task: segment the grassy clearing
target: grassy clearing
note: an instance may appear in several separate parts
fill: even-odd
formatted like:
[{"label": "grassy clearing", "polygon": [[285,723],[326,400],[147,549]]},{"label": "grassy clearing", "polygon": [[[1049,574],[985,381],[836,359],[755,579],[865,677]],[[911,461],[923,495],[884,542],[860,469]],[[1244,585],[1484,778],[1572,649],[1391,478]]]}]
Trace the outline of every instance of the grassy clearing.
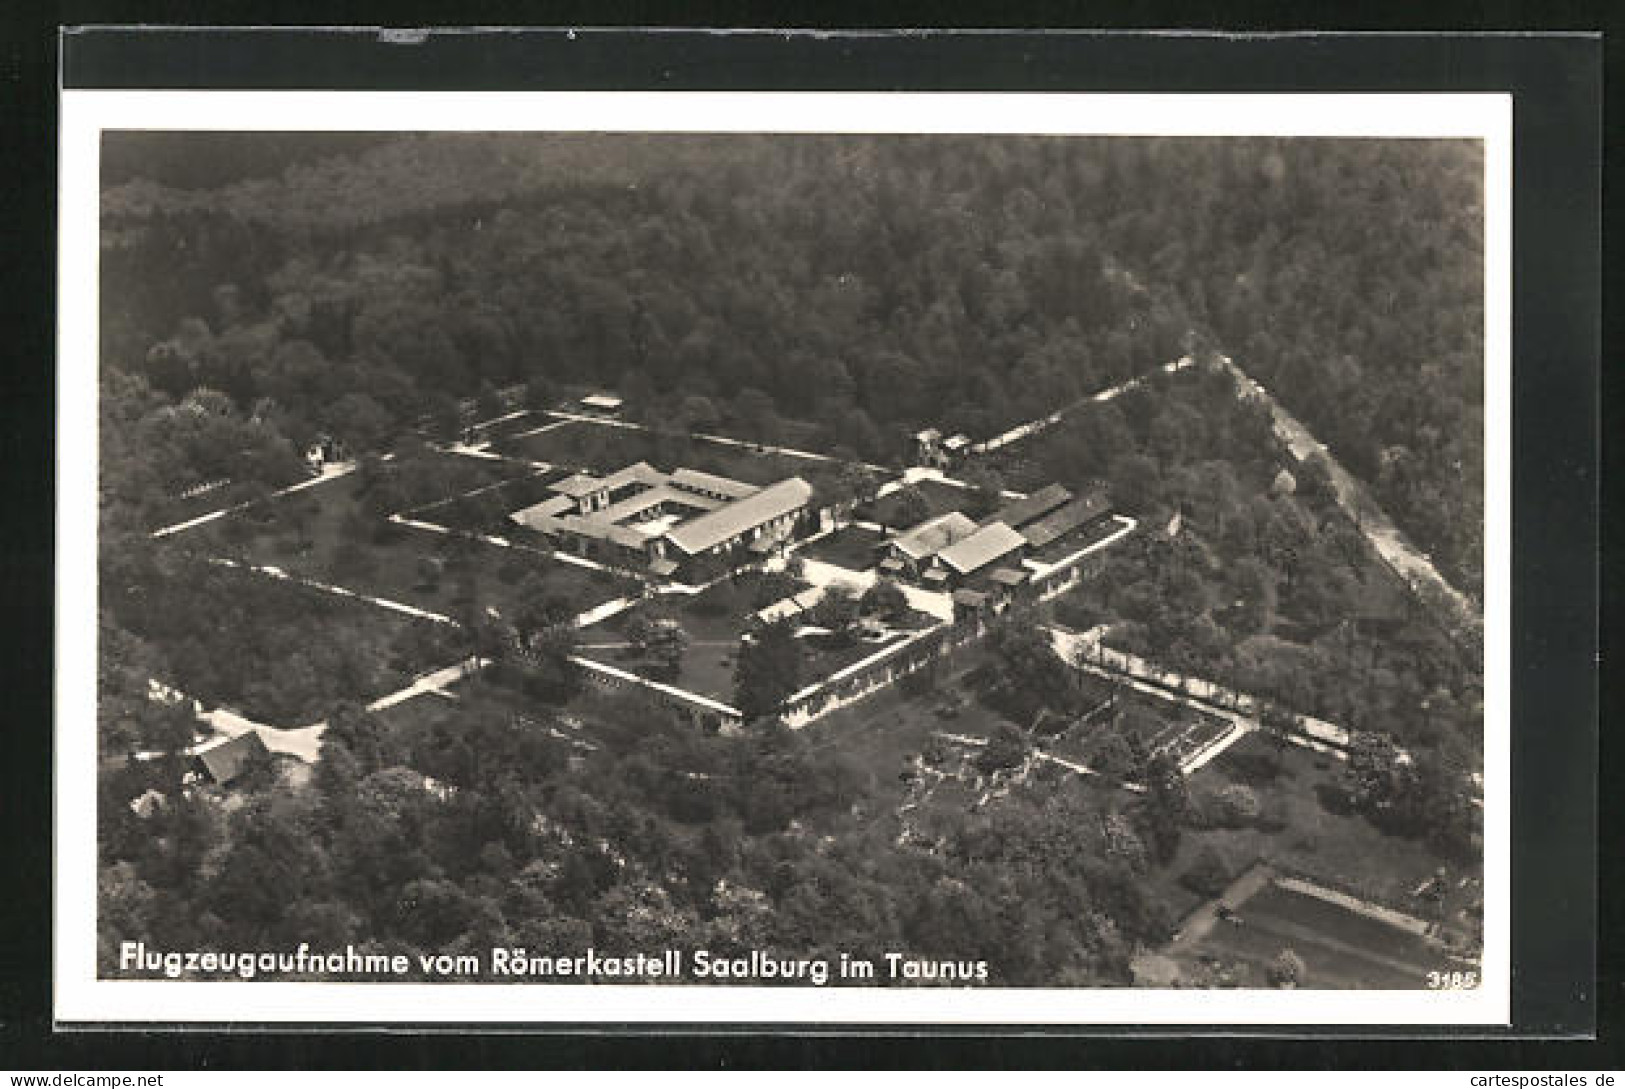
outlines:
[{"label": "grassy clearing", "polygon": [[581,631],[582,656],[649,676],[634,649],[611,646],[593,647],[589,645],[624,643],[634,620],[641,615],[675,618],[689,640],[676,675],[658,679],[730,704],[734,694],[734,672],[739,640],[754,613],[769,604],[809,588],[810,584],[781,575],[745,574],[737,578],[725,578],[695,596],[672,596],[649,601]]},{"label": "grassy clearing", "polygon": [[797,551],[797,555],[833,564],[847,569],[861,572],[875,566],[879,557],[878,546],[886,540],[886,535],[855,525],[849,525],[829,535],[805,546]]},{"label": "grassy clearing", "polygon": [[1415,897],[1414,891],[1444,867],[1451,887],[1440,912],[1449,929],[1470,934],[1476,926],[1474,907],[1481,892],[1475,880],[1461,886],[1462,874],[1423,841],[1386,835],[1360,816],[1332,811],[1321,800],[1340,773],[1340,763],[1330,757],[1291,745],[1280,751],[1271,740],[1254,732],[1195,775],[1192,789],[1214,792],[1234,783],[1250,786],[1264,803],[1265,822],[1255,828],[1192,830],[1183,837],[1178,855],[1168,869],[1171,877],[1184,872],[1205,848],[1212,847],[1241,868],[1257,858],[1378,904],[1424,918],[1435,918],[1437,910]]},{"label": "grassy clearing", "polygon": [[939,662],[937,682],[929,689],[911,697],[904,689],[912,686],[902,683],[889,685],[860,701],[832,711],[804,728],[812,745],[832,747],[849,754],[857,765],[872,770],[870,788],[895,805],[901,796],[897,775],[909,759],[923,750],[934,732],[941,731],[987,738],[1004,718],[978,702],[963,682],[965,675],[986,661],[986,650],[975,644]]},{"label": "grassy clearing", "polygon": [[[847,468],[842,463],[784,455],[762,448],[599,423],[569,421],[531,435],[496,442],[491,450],[502,455],[605,474],[641,460],[667,471],[685,467],[763,486],[797,475],[817,487],[837,479]],[[882,475],[869,472],[873,485],[879,485]]]},{"label": "grassy clearing", "polygon": [[[360,474],[352,474],[309,491],[288,496],[197,529],[181,539],[185,546],[260,566],[273,566],[297,576],[337,585],[375,597],[396,601],[455,619],[477,609],[492,607],[507,617],[517,612],[520,588],[534,576],[544,576],[548,584],[584,609],[618,595],[616,579],[607,574],[556,561],[545,555],[388,523],[369,512],[363,500]],[[485,487],[501,470],[474,463],[474,475],[459,474],[459,483]]]},{"label": "grassy clearing", "polygon": [[1292,950],[1304,963],[1305,974],[1299,985],[1312,988],[1416,988],[1425,986],[1428,972],[1451,967],[1432,944],[1410,932],[1318,898],[1270,884],[1238,906],[1238,923],[1220,921],[1196,946],[1196,956],[1212,956],[1240,967],[1238,982],[1250,986],[1268,986],[1268,966],[1286,949]]},{"label": "grassy clearing", "polygon": [[456,529],[487,534],[510,535],[516,528],[508,516],[513,512],[533,505],[552,495],[547,486],[568,474],[561,470],[528,471],[491,485],[484,485],[469,492],[443,499],[407,512],[413,518]]}]

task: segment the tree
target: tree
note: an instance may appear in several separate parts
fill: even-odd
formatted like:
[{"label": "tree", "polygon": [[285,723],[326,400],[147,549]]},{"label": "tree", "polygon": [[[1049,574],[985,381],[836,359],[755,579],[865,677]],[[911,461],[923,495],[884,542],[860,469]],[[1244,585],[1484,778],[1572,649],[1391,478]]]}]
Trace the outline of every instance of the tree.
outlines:
[{"label": "tree", "polygon": [[749,721],[775,714],[780,710],[784,699],[800,687],[801,651],[788,623],[782,622],[763,627],[740,645],[735,672],[735,705]]},{"label": "tree", "polygon": [[1222,828],[1240,828],[1249,826],[1259,818],[1262,808],[1258,797],[1252,789],[1243,784],[1233,783],[1222,788],[1213,798],[1213,820]]},{"label": "tree", "polygon": [[1026,760],[1030,746],[1029,739],[1018,727],[1006,722],[1001,722],[995,728],[976,758],[976,765],[985,775],[1018,767]]},{"label": "tree", "polygon": [[658,679],[670,680],[677,675],[690,639],[678,622],[668,618],[638,615],[629,627],[628,636],[637,652],[647,663]]},{"label": "tree", "polygon": [[860,601],[860,606],[865,613],[891,621],[901,620],[907,614],[909,607],[907,598],[902,589],[892,580],[882,578],[876,580],[863,595]]},{"label": "tree", "polygon": [[551,588],[544,574],[537,574],[527,578],[520,588],[518,594],[519,603],[513,618],[513,623],[521,643],[527,646],[540,634],[569,624],[576,613],[572,602],[562,593]]},{"label": "tree", "polygon": [[994,630],[991,642],[1004,668],[1000,675],[1004,693],[1012,710],[1029,719],[1043,709],[1062,716],[1076,709],[1079,697],[1074,671],[1059,657],[1046,630],[1036,623],[1030,615],[1012,613]]},{"label": "tree", "polygon": [[1212,898],[1221,894],[1235,875],[1234,865],[1217,847],[1209,845],[1203,848],[1180,878],[1181,883],[1199,895]]},{"label": "tree", "polygon": [[858,617],[861,607],[858,593],[851,587],[838,582],[828,586],[822,596],[810,611],[810,618],[814,624],[827,628],[838,636],[844,636]]},{"label": "tree", "polygon": [[530,408],[538,410],[549,408],[557,399],[557,390],[552,380],[544,373],[534,373],[525,381],[524,398],[525,404]]},{"label": "tree", "polygon": [[1306,966],[1300,957],[1290,948],[1282,950],[1270,964],[1267,974],[1270,985],[1282,989],[1290,989],[1300,986],[1306,973]]},{"label": "tree", "polygon": [[1188,821],[1191,808],[1189,789],[1184,775],[1175,759],[1165,752],[1152,756],[1146,766],[1145,779],[1146,789],[1142,809],[1152,848],[1159,861],[1165,863],[1172,859],[1178,848],[1182,826]]}]

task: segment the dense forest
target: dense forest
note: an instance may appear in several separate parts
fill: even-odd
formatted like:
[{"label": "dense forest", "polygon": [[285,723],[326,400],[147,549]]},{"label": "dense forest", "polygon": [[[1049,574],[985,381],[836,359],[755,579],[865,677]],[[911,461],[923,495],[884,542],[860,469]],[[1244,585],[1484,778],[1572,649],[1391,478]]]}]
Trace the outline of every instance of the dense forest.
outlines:
[{"label": "dense forest", "polygon": [[1481,155],[1471,142],[914,137],[412,136],[208,190],[129,179],[104,193],[103,359],[176,400],[198,384],[228,393],[243,415],[269,415],[296,444],[318,427],[371,441],[445,397],[533,378],[616,387],[646,413],[674,394],[720,400],[727,416],[805,420],[871,460],[900,458],[906,434],[926,423],[983,437],[1179,355],[1194,338],[1225,350],[1307,422],[1467,589],[1477,591],[1482,451]]},{"label": "dense forest", "polygon": [[[1471,142],[1030,138],[485,135],[279,137],[227,167],[243,136],[118,134],[105,138],[101,309],[101,933],[184,946],[305,942],[432,950],[646,944],[814,952],[885,945],[943,958],[996,955],[999,983],[1128,982],[1132,951],[1166,940],[1175,922],[1142,880],[1194,816],[1176,772],[1141,765],[1144,797],[1019,794],[922,853],[880,835],[875,772],[780,728],[714,737],[605,696],[590,715],[604,743],[588,754],[568,744],[574,685],[476,681],[457,727],[393,728],[355,703],[477,645],[417,623],[356,627],[148,535],[189,491],[227,480],[245,498],[302,478],[301,450],[321,432],[370,457],[361,476],[377,515],[392,510],[423,432],[455,435],[461,400],[522,384],[533,406],[589,387],[619,390],[631,415],[902,465],[923,425],[983,438],[1182,356],[1226,352],[1313,429],[1464,591],[1479,593],[1482,440],[1481,159]],[[1416,756],[1405,782],[1350,787],[1350,806],[1403,814],[1405,836],[1442,835],[1461,853],[1474,834],[1458,773],[1477,762],[1480,678],[1451,637],[1388,605],[1372,608],[1371,558],[1311,463],[1286,482],[1266,416],[1200,367],[1074,414],[1040,440],[972,470],[981,488],[1101,480],[1148,529],[1056,614],[1077,628],[1114,621],[1119,645],[1335,720]],[[298,791],[258,776],[226,808],[180,789],[181,759],[123,760],[135,748],[173,752],[189,740],[188,716],[149,697],[148,679],[179,674],[214,701],[256,700],[285,720],[329,722],[312,780]],[[1060,663],[1002,636],[990,652],[1066,706],[1078,698]],[[304,662],[307,684],[249,676],[242,663],[261,654]],[[128,804],[151,789],[168,801],[143,815]],[[1368,780],[1400,761],[1356,760]]]}]

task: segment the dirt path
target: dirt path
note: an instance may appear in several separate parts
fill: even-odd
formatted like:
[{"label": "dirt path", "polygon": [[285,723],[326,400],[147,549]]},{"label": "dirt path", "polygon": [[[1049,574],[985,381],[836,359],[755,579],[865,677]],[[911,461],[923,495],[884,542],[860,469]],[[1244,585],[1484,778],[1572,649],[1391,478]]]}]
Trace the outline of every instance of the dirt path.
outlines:
[{"label": "dirt path", "polygon": [[[1173,673],[1132,654],[1106,647],[1100,641],[1107,626],[1102,625],[1081,634],[1047,627],[1057,654],[1080,669],[1127,683],[1139,692],[1230,721],[1232,729],[1216,741],[1187,756],[1181,765],[1186,774],[1205,766],[1258,727],[1259,702],[1255,696],[1234,691],[1206,680]],[[1352,737],[1344,728],[1312,716],[1293,715],[1298,730],[1289,737],[1295,744],[1341,758]]]},{"label": "dirt path", "polygon": [[[228,708],[219,707],[205,712],[199,702],[171,687],[153,680],[154,698],[170,702],[189,701],[199,721],[206,723],[217,733],[226,737],[235,737],[250,731],[256,732],[271,752],[292,756],[308,764],[319,761],[321,741],[327,727],[325,720],[300,727],[280,727],[258,722]],[[384,710],[424,694],[453,697],[445,688],[475,673],[489,664],[489,660],[471,657],[417,677],[401,689],[378,698],[365,706],[368,713]],[[136,753],[138,758],[147,759],[160,754]]]},{"label": "dirt path", "polygon": [[[844,460],[825,454],[766,443],[738,439],[701,432],[686,432],[690,439],[824,463],[847,464]],[[548,410],[546,414],[562,421],[578,422],[638,431],[654,430],[645,424],[626,420],[596,416],[554,409]],[[889,474],[896,470],[871,463],[855,462],[862,467],[877,472]]]},{"label": "dirt path", "polygon": [[1236,382],[1242,396],[1260,399],[1270,410],[1276,434],[1300,463],[1317,454],[1322,456],[1329,469],[1337,502],[1356,524],[1381,558],[1416,592],[1426,587],[1450,609],[1452,622],[1467,627],[1477,626],[1481,614],[1478,606],[1446,580],[1427,555],[1410,543],[1375,500],[1361,481],[1343,467],[1333,453],[1263,387],[1228,357],[1219,357]]},{"label": "dirt path", "polygon": [[[1086,397],[1044,417],[1018,425],[1001,434],[979,443],[971,444],[971,453],[978,454],[991,452],[1040,432],[1058,423],[1068,414],[1086,405],[1107,402],[1145,383],[1150,376],[1143,375],[1128,380]],[[1165,373],[1172,373],[1192,365],[1193,361],[1188,355],[1163,365],[1158,371]]]},{"label": "dirt path", "polygon": [[410,616],[452,626],[459,626],[457,621],[449,617],[405,603],[365,594],[332,584],[291,574],[279,567],[245,564],[231,559],[215,557],[208,561],[213,564],[244,570],[283,581],[290,582],[336,596],[346,597]]},{"label": "dirt path", "polygon": [[155,530],[149,535],[155,539],[161,539],[219,519],[228,515],[248,508],[258,503],[315,487],[347,475],[357,469],[358,463],[351,461],[326,464],[317,476],[273,492],[262,498],[249,500],[213,511],[186,521]]}]

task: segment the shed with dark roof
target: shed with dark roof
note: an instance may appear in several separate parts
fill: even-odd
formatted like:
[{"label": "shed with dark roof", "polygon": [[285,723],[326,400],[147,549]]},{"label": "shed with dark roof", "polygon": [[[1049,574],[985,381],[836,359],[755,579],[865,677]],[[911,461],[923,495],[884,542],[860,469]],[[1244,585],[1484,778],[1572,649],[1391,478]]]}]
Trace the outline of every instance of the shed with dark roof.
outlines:
[{"label": "shed with dark roof", "polygon": [[1107,515],[1112,508],[1104,490],[1096,488],[1021,529],[1022,534],[1032,548],[1042,548],[1076,528],[1087,525]]},{"label": "shed with dark roof", "polygon": [[1059,507],[1073,497],[1072,493],[1059,483],[1052,483],[1019,500],[1009,503],[983,525],[999,520],[1012,528],[1019,528]]},{"label": "shed with dark roof", "polygon": [[269,759],[270,753],[257,731],[251,729],[239,735],[206,744],[193,753],[194,768],[211,781],[220,785],[228,785],[242,775],[252,762],[262,758]]}]

